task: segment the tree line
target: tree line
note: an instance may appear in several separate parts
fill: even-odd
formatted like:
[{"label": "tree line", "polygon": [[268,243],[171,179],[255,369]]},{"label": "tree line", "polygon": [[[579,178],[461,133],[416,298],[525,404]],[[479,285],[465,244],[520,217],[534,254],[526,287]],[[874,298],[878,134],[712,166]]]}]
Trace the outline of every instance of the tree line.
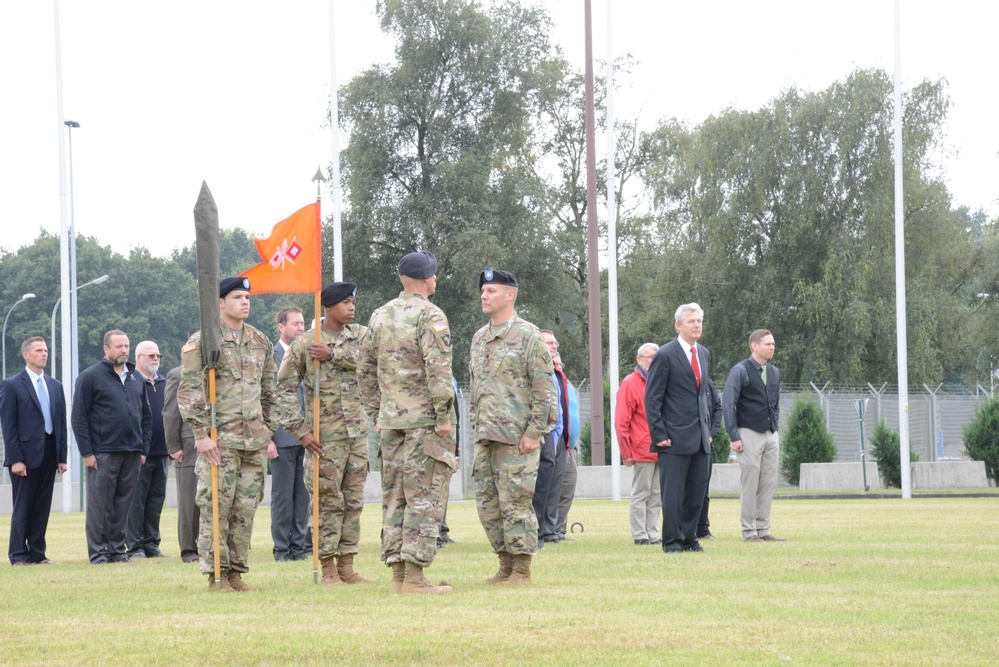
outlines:
[{"label": "tree line", "polygon": [[[630,372],[636,347],[647,341],[662,343],[673,337],[672,314],[679,304],[696,300],[705,310],[705,339],[720,374],[748,355],[747,334],[760,326],[773,330],[785,383],[895,383],[892,81],[884,71],[860,69],[816,92],[788,88],[756,110],[723,109],[696,124],[665,117],[649,132],[638,131],[635,120],[616,121],[619,313],[621,374]],[[551,21],[544,9],[511,1],[485,4],[463,0],[383,0],[377,4],[382,29],[396,41],[394,59],[358,74],[339,90],[340,122],[347,140],[342,154],[344,276],[359,285],[358,322],[401,290],[393,269],[400,256],[415,249],[432,250],[439,260],[437,301],[452,322],[455,377],[464,382],[471,334],[485,322],[478,305],[477,275],[485,267],[512,270],[521,282],[518,312],[538,325],[555,331],[569,375],[579,384],[588,373],[585,153],[583,79],[551,40]],[[999,286],[997,221],[954,202],[943,181],[940,165],[949,100],[945,81],[921,81],[904,92],[904,207],[910,382],[973,384],[983,381],[999,346],[999,330],[994,326]],[[183,248],[162,259],[141,248],[124,257],[82,236],[78,245],[80,283],[107,272],[113,280],[79,291],[81,368],[101,358],[100,335],[112,326],[159,342],[167,366],[178,362],[179,348],[198,319],[193,248]],[[8,328],[8,343],[49,329],[49,315],[58,293],[58,238],[43,233],[33,245],[0,256],[0,307],[29,290],[47,297],[20,307]],[[222,275],[239,273],[258,261],[252,240],[242,229],[223,232]],[[296,302],[311,319],[311,295],[255,296],[250,322],[274,337],[273,315],[279,307]],[[333,276],[332,234],[325,234],[324,280]],[[607,129],[601,93],[597,94],[598,132]],[[7,363],[17,368],[20,358],[10,344]],[[627,76],[628,58],[619,61],[619,82]],[[597,188],[605,191],[601,164]]]}]

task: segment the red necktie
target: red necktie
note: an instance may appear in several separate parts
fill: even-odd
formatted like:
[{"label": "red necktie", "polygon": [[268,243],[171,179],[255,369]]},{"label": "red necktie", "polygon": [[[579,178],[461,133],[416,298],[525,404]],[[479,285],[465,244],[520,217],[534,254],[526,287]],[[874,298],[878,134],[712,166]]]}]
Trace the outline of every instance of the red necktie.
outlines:
[{"label": "red necktie", "polygon": [[691,364],[695,377],[698,390],[700,389],[701,383],[701,375],[696,353],[696,347],[692,346],[691,349]]}]

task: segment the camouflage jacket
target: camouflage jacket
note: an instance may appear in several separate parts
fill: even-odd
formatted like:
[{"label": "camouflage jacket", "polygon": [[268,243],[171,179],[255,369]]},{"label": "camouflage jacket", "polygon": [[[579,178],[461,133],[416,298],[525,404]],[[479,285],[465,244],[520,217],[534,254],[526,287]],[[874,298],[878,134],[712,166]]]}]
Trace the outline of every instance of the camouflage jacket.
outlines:
[{"label": "camouflage jacket", "polygon": [[556,390],[552,378],[554,372],[552,358],[537,327],[515,315],[493,336],[489,323],[473,335],[470,354],[470,423],[474,439],[518,444],[522,436],[537,439],[554,427],[558,414]]},{"label": "camouflage jacket", "polygon": [[[333,348],[333,358],[319,363],[320,440],[354,438],[367,435],[368,423],[362,406],[356,371],[361,341],[367,328],[356,324],[347,324],[336,334],[320,327],[320,340]],[[312,432],[314,400],[316,393],[316,374],[313,361],[310,356],[311,345],[315,338],[315,329],[308,331],[296,340],[286,353],[278,372],[278,387],[282,426],[299,439]],[[305,381],[306,417],[302,417],[298,400],[298,386]]]},{"label": "camouflage jacket", "polygon": [[[219,447],[239,450],[256,451],[265,446],[279,426],[276,384],[276,366],[273,356],[273,346],[266,336],[254,327],[244,323],[240,342],[228,327],[220,321],[221,341],[221,359],[216,370],[216,423]],[[202,365],[200,349],[200,333],[195,333],[182,349],[182,375],[178,393],[178,406],[184,421],[190,425],[198,439],[208,436],[211,425],[207,373]]]},{"label": "camouflage jacket", "polygon": [[362,344],[357,370],[363,404],[369,415],[376,416],[380,428],[405,429],[454,423],[451,337],[447,319],[442,310],[420,294],[404,291],[398,297],[379,308],[372,314],[367,334]]}]

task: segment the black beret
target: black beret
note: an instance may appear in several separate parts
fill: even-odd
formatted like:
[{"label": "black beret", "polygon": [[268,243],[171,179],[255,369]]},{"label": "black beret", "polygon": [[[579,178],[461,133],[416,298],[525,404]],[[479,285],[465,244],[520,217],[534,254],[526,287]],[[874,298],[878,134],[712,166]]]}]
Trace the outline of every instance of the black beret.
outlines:
[{"label": "black beret", "polygon": [[246,277],[238,276],[240,277],[231,277],[223,278],[219,284],[219,294],[220,298],[224,298],[231,292],[237,290],[244,290],[248,292],[250,291],[250,280]]},{"label": "black beret", "polygon": [[486,284],[496,284],[514,287],[519,287],[515,275],[507,271],[488,269],[481,272],[479,279],[479,289],[481,290],[482,286]]},{"label": "black beret", "polygon": [[422,251],[408,253],[400,261],[397,268],[397,273],[401,276],[406,276],[417,279],[426,279],[436,275],[437,269],[437,261],[433,253]]},{"label": "black beret", "polygon": [[352,297],[356,299],[357,293],[357,285],[349,282],[335,282],[325,286],[322,291],[321,296],[321,304],[325,307],[333,306],[347,298]]}]

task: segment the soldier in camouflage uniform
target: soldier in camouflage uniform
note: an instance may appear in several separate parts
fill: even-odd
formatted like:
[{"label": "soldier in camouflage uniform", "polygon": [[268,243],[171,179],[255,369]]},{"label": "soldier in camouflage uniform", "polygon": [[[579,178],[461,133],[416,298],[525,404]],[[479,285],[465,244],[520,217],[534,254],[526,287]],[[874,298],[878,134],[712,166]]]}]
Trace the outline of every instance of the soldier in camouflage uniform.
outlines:
[{"label": "soldier in camouflage uniform", "polygon": [[201,572],[209,575],[209,588],[213,589],[214,571],[211,466],[217,464],[219,481],[219,540],[223,590],[249,591],[240,574],[248,571],[248,559],[255,511],[263,495],[267,447],[279,425],[276,398],[276,366],[271,342],[263,333],[248,324],[250,287],[249,279],[240,277],[220,280],[221,361],[216,369],[216,409],[217,445],[209,436],[211,421],[206,370],[203,366],[199,349],[200,333],[195,333],[182,349],[182,376],[178,392],[178,405],[183,418],[193,429],[199,454],[195,469],[198,479],[196,501],[200,511],[198,546]]},{"label": "soldier in camouflage uniform", "polygon": [[455,451],[451,338],[446,315],[428,300],[436,288],[436,260],[431,253],[417,252],[404,256],[397,269],[405,291],[373,313],[357,367],[364,407],[370,415],[377,415],[376,428],[381,436],[383,504],[382,559],[393,571],[392,592],[443,593],[453,589],[445,583],[436,586],[427,581],[422,571],[433,561],[451,476],[456,467]]},{"label": "soldier in camouflage uniform", "polygon": [[[361,340],[367,328],[353,323],[358,286],[352,283],[337,282],[326,286],[321,295],[324,317],[320,331],[320,341],[315,341],[315,330],[310,330],[294,342],[283,359],[278,374],[278,381],[283,427],[301,441],[307,452],[305,458],[305,482],[310,494],[313,490],[314,457],[319,455],[319,552],[325,584],[360,583],[369,581],[353,571],[353,559],[358,550],[365,481],[368,473],[367,419],[362,407],[356,372]],[[312,432],[316,383],[315,361],[319,362],[320,437],[317,441]],[[305,381],[306,417],[302,418],[298,401],[298,386]]]},{"label": "soldier in camouflage uniform", "polygon": [[495,553],[499,556],[499,570],[488,583],[522,584],[531,582],[530,568],[532,556],[538,549],[538,521],[532,505],[540,457],[540,439],[555,426],[557,415],[556,391],[552,379],[554,363],[538,327],[518,317],[514,309],[519,284],[512,273],[488,269],[480,274],[479,282],[483,312],[491,318],[491,322],[477,331],[472,340],[470,355],[470,424],[476,446],[473,466],[478,514]]}]

